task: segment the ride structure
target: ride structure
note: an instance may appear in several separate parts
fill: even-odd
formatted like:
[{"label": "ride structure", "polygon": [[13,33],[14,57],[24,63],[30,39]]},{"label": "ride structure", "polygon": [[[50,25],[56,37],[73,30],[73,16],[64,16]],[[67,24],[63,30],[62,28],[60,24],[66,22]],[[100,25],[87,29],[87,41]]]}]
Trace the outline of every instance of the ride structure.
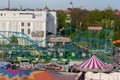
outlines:
[{"label": "ride structure", "polygon": [[[112,43],[113,37],[113,32],[112,30],[104,29],[101,27],[88,27],[88,30],[83,31],[73,27],[67,27],[65,28],[59,32],[59,35],[55,35],[52,37],[51,38],[49,37],[44,40],[38,41],[39,42],[34,41],[28,36],[25,34],[20,32],[6,31],[0,31],[0,54],[2,54],[1,58],[7,60],[9,59],[14,60],[19,56],[29,58],[27,59],[32,60],[38,58],[37,60],[40,58],[48,59],[48,58],[50,59],[54,58],[61,59],[61,58],[70,60],[70,59],[74,60],[75,59],[79,60],[80,59],[86,59],[90,57],[90,56],[94,54],[95,55],[106,62],[110,60],[113,52],[112,50],[113,46],[113,41]],[[50,43],[49,47],[42,47],[41,44],[44,41],[46,41],[46,45],[48,45]],[[43,57],[40,57],[41,56]],[[47,55],[47,58],[46,57]]]},{"label": "ride structure", "polygon": [[60,34],[63,36],[69,36],[71,39],[71,41],[67,43],[62,47],[60,48],[64,50],[64,52],[63,52],[66,57],[67,55],[67,58],[74,59],[80,59],[84,57],[87,58],[94,54],[96,55],[103,60],[106,61],[108,60],[108,56],[107,58],[108,54],[110,56],[112,56],[113,50],[112,52],[113,45],[113,41],[112,43],[113,37],[113,32],[112,30],[104,29],[101,27],[97,26],[93,27],[95,26],[91,27],[88,27],[88,30],[83,31],[76,29],[78,28],[68,27],[63,30],[63,32],[62,30]]},{"label": "ride structure", "polygon": [[36,57],[36,55],[38,55],[42,53],[46,53],[50,52],[50,51],[43,47],[41,47],[40,43],[42,43],[42,41],[41,41],[38,43],[34,41],[28,36],[25,34],[20,32],[6,31],[0,31],[0,44],[1,48],[0,46],[0,51],[2,55],[2,59],[8,60],[9,59],[15,60],[16,58],[22,56],[20,57],[25,57],[29,59],[30,60],[35,59]]}]

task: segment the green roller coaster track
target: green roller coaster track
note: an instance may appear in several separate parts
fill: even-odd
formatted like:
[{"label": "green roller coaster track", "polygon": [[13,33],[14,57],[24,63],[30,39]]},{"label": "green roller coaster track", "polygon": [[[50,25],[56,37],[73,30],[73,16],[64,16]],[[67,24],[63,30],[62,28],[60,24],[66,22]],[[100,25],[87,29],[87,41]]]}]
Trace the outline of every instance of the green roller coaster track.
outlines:
[{"label": "green roller coaster track", "polygon": [[[48,53],[52,53],[53,54],[48,56],[48,57],[53,58],[54,54],[53,53],[56,53],[56,58],[76,59],[78,59],[82,58],[84,52],[86,54],[86,58],[88,58],[90,54],[96,54],[101,58],[103,58],[104,61],[103,55],[111,55],[112,51],[113,43],[112,44],[113,36],[113,31],[111,30],[106,29],[98,30],[87,30],[83,31],[79,30],[77,28],[69,27],[68,27],[63,30],[59,32],[59,36],[63,36],[70,37],[71,41],[61,45],[61,46],[56,44],[54,50],[55,51],[51,51],[46,47],[47,48],[42,47],[41,43],[45,41],[46,43],[49,42],[49,38],[44,39],[46,40],[41,40],[37,42],[33,41],[29,36],[25,34],[20,32],[6,31],[0,31],[0,49],[4,54],[3,58],[4,57],[8,58],[9,51],[12,51],[12,54],[14,54],[14,57],[21,56],[23,56],[29,58],[31,60],[33,59],[37,51],[39,53],[44,53],[44,54]],[[20,43],[14,43],[11,39],[12,36],[14,36],[16,40],[20,41],[18,42]],[[60,54],[58,50],[63,53],[63,56],[60,56]],[[59,44],[61,44],[60,42]]]},{"label": "green roller coaster track", "polygon": [[[113,42],[112,44],[113,40],[112,42],[113,38],[113,31],[111,30],[106,29],[98,30],[87,30],[83,31],[79,30],[76,28],[70,27],[65,28],[63,31],[62,30],[59,34],[63,36],[67,36],[68,38],[68,35],[71,39],[71,41],[70,42],[65,44],[63,47],[60,48],[64,50],[63,54],[64,52],[65,54],[67,50],[68,54],[67,55],[69,54],[70,55],[73,53],[75,53],[76,57],[81,58],[83,57],[81,57],[82,55],[82,53],[88,53],[85,55],[92,54],[97,54],[101,59],[103,55],[100,54],[104,53],[104,55],[109,55],[107,54],[111,55],[113,51],[112,52]],[[82,46],[81,49],[78,45]],[[77,56],[81,55],[80,57]]]},{"label": "green roller coaster track", "polygon": [[[0,37],[1,35],[0,40],[0,47],[1,45],[0,49],[3,53],[5,57],[5,54],[8,55],[10,50],[11,51],[14,52],[12,54],[16,53],[17,55],[15,56],[19,55],[29,58],[31,61],[34,57],[30,54],[32,53],[35,53],[36,51],[40,53],[45,53],[52,52],[50,51],[45,48],[41,47],[42,46],[38,44],[42,42],[46,40],[43,40],[38,43],[34,41],[28,36],[25,34],[20,32],[6,31],[0,31]],[[11,41],[11,37],[13,36],[21,43],[23,44],[15,44],[15,43]]]}]

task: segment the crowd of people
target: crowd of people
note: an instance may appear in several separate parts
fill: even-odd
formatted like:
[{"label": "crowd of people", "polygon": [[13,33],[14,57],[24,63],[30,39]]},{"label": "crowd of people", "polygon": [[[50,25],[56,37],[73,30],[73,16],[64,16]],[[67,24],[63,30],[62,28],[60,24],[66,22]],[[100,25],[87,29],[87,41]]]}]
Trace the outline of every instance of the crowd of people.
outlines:
[{"label": "crowd of people", "polygon": [[17,69],[21,69],[28,70],[28,69],[32,70],[36,69],[34,65],[31,63],[18,63],[20,64],[16,63],[18,64],[8,64],[6,67],[6,69],[13,69],[13,70]]},{"label": "crowd of people", "polygon": [[26,69],[24,70],[29,69],[35,69],[34,65],[32,64],[34,63],[19,63],[21,64],[17,64],[15,65],[21,68],[22,69]]}]

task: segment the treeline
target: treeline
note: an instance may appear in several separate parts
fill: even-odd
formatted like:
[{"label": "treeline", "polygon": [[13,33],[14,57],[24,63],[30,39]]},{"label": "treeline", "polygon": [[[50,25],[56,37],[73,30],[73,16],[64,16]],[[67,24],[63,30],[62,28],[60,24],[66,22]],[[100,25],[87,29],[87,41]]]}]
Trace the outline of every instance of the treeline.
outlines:
[{"label": "treeline", "polygon": [[[120,34],[119,36],[120,32],[120,17],[119,19],[118,15],[116,15],[117,10],[107,9],[103,10],[99,10],[97,9],[89,11],[90,10],[82,10],[78,8],[74,9],[73,9],[65,11],[59,11],[57,12],[58,20],[58,31],[64,27],[69,26],[71,26],[81,30],[87,30],[88,26],[103,26],[101,27],[109,29],[114,30],[114,40],[119,39],[120,39]],[[70,19],[68,20],[72,22],[67,22],[66,21],[66,20]]]}]

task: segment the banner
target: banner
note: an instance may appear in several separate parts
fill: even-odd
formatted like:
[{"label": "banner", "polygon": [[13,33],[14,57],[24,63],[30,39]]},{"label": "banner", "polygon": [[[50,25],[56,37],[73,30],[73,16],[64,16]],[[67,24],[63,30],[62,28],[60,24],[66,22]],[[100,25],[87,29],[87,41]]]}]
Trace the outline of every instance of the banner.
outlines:
[{"label": "banner", "polygon": [[88,30],[102,30],[102,27],[100,26],[92,26],[88,27]]},{"label": "banner", "polygon": [[68,37],[50,37],[50,40],[48,41],[53,42],[70,42],[70,38]]},{"label": "banner", "polygon": [[112,42],[115,44],[120,43],[120,40],[116,40]]}]

